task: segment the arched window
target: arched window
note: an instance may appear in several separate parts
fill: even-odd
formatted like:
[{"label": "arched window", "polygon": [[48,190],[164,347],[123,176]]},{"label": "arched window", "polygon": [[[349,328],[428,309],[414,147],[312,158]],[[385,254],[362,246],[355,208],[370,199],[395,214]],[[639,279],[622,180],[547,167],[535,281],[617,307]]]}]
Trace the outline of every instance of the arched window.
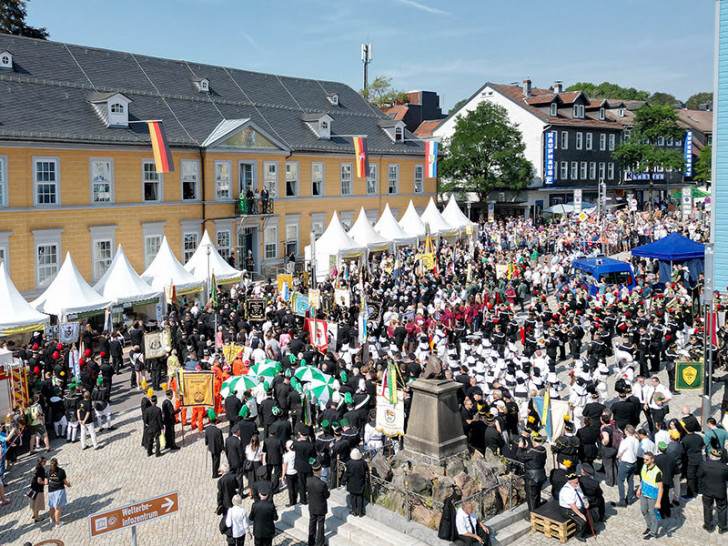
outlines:
[{"label": "arched window", "polygon": [[124,105],[119,103],[113,103],[111,106],[111,113],[115,113],[122,114],[124,113]]}]

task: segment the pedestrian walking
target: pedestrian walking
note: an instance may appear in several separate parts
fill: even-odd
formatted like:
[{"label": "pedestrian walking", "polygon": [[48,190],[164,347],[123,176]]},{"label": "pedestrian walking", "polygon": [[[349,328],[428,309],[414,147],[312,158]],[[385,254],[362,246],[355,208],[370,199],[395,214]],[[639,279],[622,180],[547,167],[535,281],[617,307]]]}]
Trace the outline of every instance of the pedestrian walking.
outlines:
[{"label": "pedestrian walking", "polygon": [[278,519],[278,515],[274,504],[270,499],[271,492],[268,488],[259,490],[260,499],[253,503],[250,513],[250,520],[253,525],[253,535],[256,546],[271,546],[276,533],[275,523]]},{"label": "pedestrian walking", "polygon": [[48,483],[46,475],[46,460],[44,456],[39,456],[37,462],[30,485],[28,492],[29,502],[29,506],[32,512],[32,518],[34,522],[39,522],[45,519],[40,516],[40,512],[45,509],[45,494],[44,496],[45,487]]},{"label": "pedestrian walking", "polygon": [[313,475],[307,479],[307,484],[309,515],[308,546],[325,546],[325,518],[328,511],[328,505],[327,500],[330,495],[328,487],[320,478],[321,470],[321,466],[319,462],[315,460],[310,463]]},{"label": "pedestrian walking", "polygon": [[346,469],[343,478],[343,484],[346,485],[350,497],[351,515],[358,517],[364,517],[365,513],[364,506],[364,494],[366,487],[369,469],[367,463],[362,458],[361,452],[357,448],[353,448],[350,454],[350,459],[346,464]]},{"label": "pedestrian walking", "polygon": [[641,481],[636,493],[637,498],[640,498],[640,507],[647,526],[644,532],[644,540],[652,540],[657,538],[659,530],[659,522],[657,518],[656,511],[660,509],[663,490],[663,478],[662,473],[655,463],[653,452],[646,452],[643,457],[644,461],[643,467],[640,475]]},{"label": "pedestrian walking", "polygon": [[242,505],[243,501],[241,495],[235,495],[232,500],[233,506],[227,511],[225,523],[229,529],[229,533],[227,541],[228,546],[244,546],[245,542],[246,534],[252,539],[252,535],[247,513]]},{"label": "pedestrian walking", "polygon": [[62,509],[67,503],[66,487],[70,489],[71,485],[67,478],[65,470],[59,466],[56,457],[51,459],[47,474],[48,496],[48,501],[51,523],[58,527],[62,526],[61,519],[61,513]]},{"label": "pedestrian walking", "polygon": [[86,444],[86,433],[90,435],[94,449],[98,449],[99,447],[97,440],[92,408],[91,398],[89,393],[85,391],[83,398],[80,402],[77,412],[77,416],[80,429],[80,433],[81,445],[84,450],[88,447]]},{"label": "pedestrian walking", "polygon": [[220,477],[219,469],[220,467],[221,455],[224,450],[224,439],[222,431],[217,426],[217,414],[211,407],[208,411],[208,423],[205,429],[205,442],[212,459],[212,479]]},{"label": "pedestrian walking", "polygon": [[728,466],[721,461],[723,450],[714,448],[710,450],[709,459],[701,463],[697,473],[700,491],[702,495],[704,522],[703,528],[709,532],[713,532],[715,528],[713,524],[713,505],[715,504],[719,534],[728,533],[728,498],[727,494],[728,480]]}]

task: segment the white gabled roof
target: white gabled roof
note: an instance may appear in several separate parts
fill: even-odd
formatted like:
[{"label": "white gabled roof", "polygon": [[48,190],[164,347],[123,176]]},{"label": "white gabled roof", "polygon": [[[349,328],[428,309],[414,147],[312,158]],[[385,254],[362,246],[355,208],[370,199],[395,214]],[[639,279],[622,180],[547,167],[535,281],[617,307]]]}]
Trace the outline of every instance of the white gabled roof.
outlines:
[{"label": "white gabled roof", "polygon": [[[242,278],[242,272],[229,265],[220,254],[212,242],[207,230],[205,230],[202,239],[194,253],[183,268],[192,275],[197,281],[206,282],[209,276],[215,275],[216,284],[221,284],[237,282]],[[209,272],[208,269],[208,248],[210,252],[209,257]]]},{"label": "white gabled roof", "polygon": [[16,333],[23,332],[40,328],[42,324],[48,323],[51,317],[35,310],[23,297],[14,285],[11,280],[4,262],[0,262],[0,309],[2,309],[0,316],[0,335],[8,335],[9,332]]},{"label": "white gabled roof", "polygon": [[399,222],[400,227],[410,236],[418,238],[424,238],[426,234],[424,224],[416,210],[411,199],[408,206],[408,207]]},{"label": "white gabled roof", "polygon": [[119,245],[113,260],[106,272],[94,286],[95,290],[103,297],[110,300],[114,303],[131,303],[149,300],[162,295],[161,290],[153,288],[143,280],[133,268],[126,257],[121,245]]},{"label": "white gabled roof", "polygon": [[376,232],[369,222],[363,206],[356,221],[349,231],[348,234],[353,240],[361,245],[366,247],[370,250],[377,251],[392,249],[392,239],[389,239]]},{"label": "white gabled roof", "polygon": [[225,119],[221,121],[204,141],[200,146],[204,148],[209,146],[232,133],[250,120],[250,118],[246,118],[242,119]]},{"label": "white gabled roof", "polygon": [[202,282],[197,280],[187,271],[183,267],[174,255],[168,243],[166,235],[164,238],[157,254],[152,262],[140,277],[153,288],[159,290],[164,291],[172,285],[174,285],[178,294],[193,292],[202,288]]},{"label": "white gabled roof", "polygon": [[472,222],[465,215],[457,204],[454,194],[451,194],[448,203],[441,214],[442,216],[451,226],[463,229],[472,224]]},{"label": "white gabled roof", "polygon": [[425,210],[422,214],[420,218],[423,223],[429,225],[430,233],[433,235],[439,235],[443,236],[456,235],[459,231],[459,227],[453,227],[445,220],[437,208],[437,207],[432,196]]},{"label": "white gabled roof", "polygon": [[417,240],[416,236],[409,235],[400,225],[394,217],[388,203],[387,203],[378,221],[374,227],[376,232],[393,241],[397,245],[411,245],[416,244]]},{"label": "white gabled roof", "polygon": [[47,314],[63,317],[73,313],[83,313],[103,309],[111,305],[111,300],[101,296],[85,281],[76,267],[69,252],[66,257],[62,266],[53,281],[39,297],[30,304],[37,310]]}]

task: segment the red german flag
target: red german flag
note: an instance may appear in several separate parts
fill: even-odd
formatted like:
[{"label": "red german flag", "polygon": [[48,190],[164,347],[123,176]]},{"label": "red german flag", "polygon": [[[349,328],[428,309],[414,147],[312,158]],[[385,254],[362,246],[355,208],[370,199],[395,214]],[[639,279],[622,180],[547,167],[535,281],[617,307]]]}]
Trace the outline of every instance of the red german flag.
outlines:
[{"label": "red german flag", "polygon": [[354,142],[356,159],[357,175],[358,178],[367,178],[369,170],[367,146],[367,141],[366,137],[354,137]]},{"label": "red german flag", "polygon": [[174,172],[174,166],[171,151],[169,147],[161,121],[148,121],[148,126],[153,150],[156,169],[156,173]]}]

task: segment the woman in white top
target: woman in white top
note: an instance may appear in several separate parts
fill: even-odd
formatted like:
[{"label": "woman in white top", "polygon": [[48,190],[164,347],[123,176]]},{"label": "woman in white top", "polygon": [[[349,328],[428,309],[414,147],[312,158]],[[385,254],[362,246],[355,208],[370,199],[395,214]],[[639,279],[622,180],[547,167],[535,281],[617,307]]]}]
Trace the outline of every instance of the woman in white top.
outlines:
[{"label": "woman in white top", "polygon": [[260,438],[258,434],[254,434],[245,449],[245,456],[244,469],[248,484],[249,492],[252,496],[252,485],[256,479],[256,471],[262,464],[263,449],[260,442]]},{"label": "woman in white top", "polygon": [[[639,448],[639,441],[635,436],[635,428],[631,425],[626,425],[625,430],[625,437],[621,442],[617,453],[618,463],[617,483],[619,494],[619,506],[626,506],[635,500],[633,477],[636,471],[637,455]],[[628,487],[625,495],[625,479],[627,482]]]},{"label": "woman in white top", "polygon": [[298,486],[297,471],[295,468],[295,453],[292,449],[293,444],[293,440],[288,440],[286,445],[287,452],[283,455],[282,484],[287,485],[289,500],[288,506],[293,506],[296,502],[298,494]]},{"label": "woman in white top", "polygon": [[232,500],[233,506],[227,511],[225,523],[229,529],[228,542],[228,546],[244,546],[246,532],[252,540],[252,534],[250,530],[250,524],[245,510],[242,505],[242,499],[240,495],[235,495]]}]

